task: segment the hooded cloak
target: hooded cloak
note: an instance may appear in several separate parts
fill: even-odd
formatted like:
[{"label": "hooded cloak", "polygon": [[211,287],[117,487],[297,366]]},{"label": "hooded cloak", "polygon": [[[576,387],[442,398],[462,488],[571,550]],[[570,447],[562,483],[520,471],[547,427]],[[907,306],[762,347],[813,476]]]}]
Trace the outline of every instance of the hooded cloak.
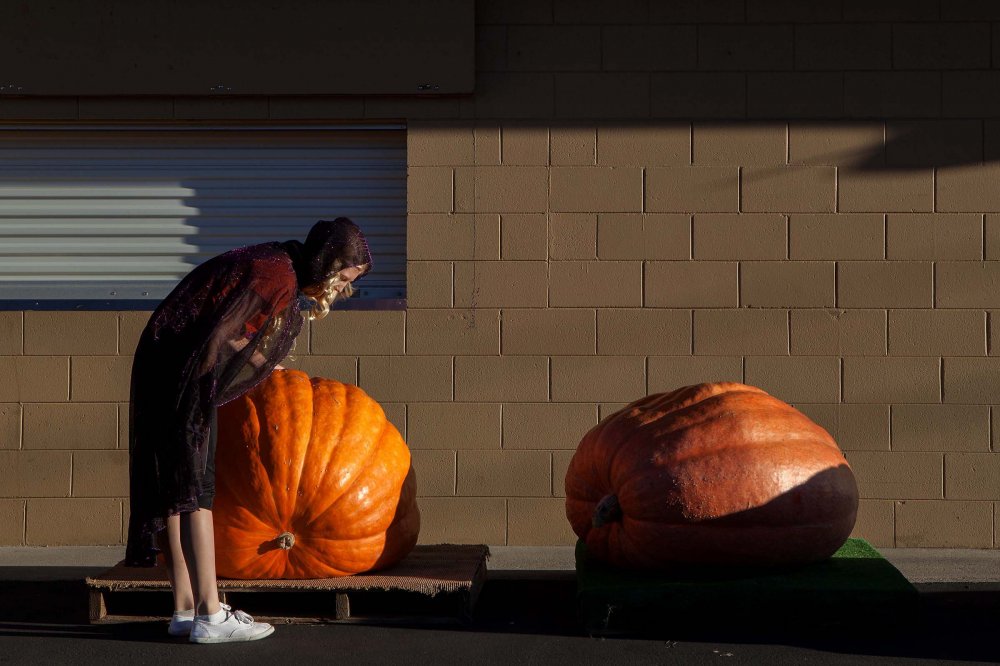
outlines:
[{"label": "hooded cloak", "polygon": [[[130,398],[130,515],[125,563],[129,566],[156,566],[156,533],[166,527],[166,516],[198,510],[212,419],[215,408],[238,397],[260,383],[288,353],[302,326],[299,291],[347,267],[366,265],[369,271],[372,263],[366,240],[358,227],[344,217],[333,221],[318,221],[303,244],[297,241],[275,242],[235,249],[213,258],[194,268],[156,308],[139,339],[133,362]],[[249,362],[256,352],[264,358],[258,366]]]}]

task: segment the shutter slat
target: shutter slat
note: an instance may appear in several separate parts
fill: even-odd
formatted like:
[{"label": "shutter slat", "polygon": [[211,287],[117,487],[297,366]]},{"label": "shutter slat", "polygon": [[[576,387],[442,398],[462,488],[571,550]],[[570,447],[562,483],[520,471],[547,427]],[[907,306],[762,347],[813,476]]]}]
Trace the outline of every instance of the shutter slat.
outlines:
[{"label": "shutter slat", "polygon": [[348,215],[366,232],[377,268],[358,285],[362,294],[382,298],[405,298],[406,202],[405,134],[398,131],[253,131],[183,132],[116,130],[80,132],[62,131],[0,134],[0,299],[163,298],[182,276],[203,260],[237,246],[304,237],[316,220]]}]

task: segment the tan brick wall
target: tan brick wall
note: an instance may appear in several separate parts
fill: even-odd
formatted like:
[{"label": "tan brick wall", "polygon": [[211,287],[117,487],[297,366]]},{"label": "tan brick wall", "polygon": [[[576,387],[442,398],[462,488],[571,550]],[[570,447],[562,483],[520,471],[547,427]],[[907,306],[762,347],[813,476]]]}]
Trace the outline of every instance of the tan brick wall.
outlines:
[{"label": "tan brick wall", "polygon": [[[360,385],[378,399],[409,442],[418,476],[424,540],[519,545],[571,544],[563,511],[564,473],[579,438],[599,419],[637,397],[703,381],[742,381],[760,386],[806,413],[838,439],[855,470],[862,498],[856,533],[881,546],[999,547],[1000,433],[1000,331],[1000,85],[997,13],[983,3],[895,2],[885,0],[803,3],[769,0],[598,3],[555,0],[478,0],[476,93],[462,98],[0,98],[0,118],[13,121],[159,120],[272,121],[404,120],[407,125],[407,311],[339,311],[307,328],[289,365]],[[147,313],[0,311],[0,544],[120,543],[127,518],[127,391],[131,356]]]}]

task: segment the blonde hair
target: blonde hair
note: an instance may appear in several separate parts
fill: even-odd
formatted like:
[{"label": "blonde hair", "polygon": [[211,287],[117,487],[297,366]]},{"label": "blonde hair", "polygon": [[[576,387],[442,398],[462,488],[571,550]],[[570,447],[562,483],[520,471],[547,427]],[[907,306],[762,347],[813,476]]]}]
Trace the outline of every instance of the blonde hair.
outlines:
[{"label": "blonde hair", "polygon": [[[302,294],[315,301],[307,316],[308,320],[323,319],[329,312],[331,307],[336,301],[350,298],[353,294],[354,290],[350,282],[342,279],[339,273],[335,273],[323,282],[302,289]],[[261,342],[258,350],[264,354],[269,351],[273,343],[275,334],[284,326],[285,318],[282,313],[276,313],[271,319],[265,330],[261,332]],[[289,352],[294,351],[297,341],[297,337],[293,342]],[[295,360],[289,354],[288,360]],[[344,285],[338,292],[336,288]]]},{"label": "blonde hair", "polygon": [[[302,289],[302,293],[313,300],[314,304],[307,318],[311,320],[324,318],[329,312],[330,308],[336,301],[350,298],[354,292],[351,282],[343,279],[337,272],[323,282]],[[341,290],[336,289],[342,285]]]}]

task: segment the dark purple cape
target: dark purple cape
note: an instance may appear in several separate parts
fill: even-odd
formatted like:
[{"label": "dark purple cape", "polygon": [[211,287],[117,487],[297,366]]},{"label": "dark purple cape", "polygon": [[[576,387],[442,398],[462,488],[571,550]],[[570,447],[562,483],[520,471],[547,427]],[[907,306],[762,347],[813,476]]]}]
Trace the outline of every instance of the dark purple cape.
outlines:
[{"label": "dark purple cape", "polygon": [[[130,459],[130,515],[125,563],[129,566],[156,566],[156,533],[165,528],[165,516],[197,510],[197,497],[202,492],[203,447],[208,445],[209,425],[214,408],[241,395],[263,380],[287,354],[303,324],[298,304],[299,286],[288,243],[270,243],[233,250],[213,258],[193,269],[155,309],[136,347],[132,372],[129,439]],[[256,350],[262,353],[266,361],[257,368],[248,362]],[[229,341],[249,340],[245,347],[237,352]],[[276,316],[281,316],[280,325],[265,336]]]}]

